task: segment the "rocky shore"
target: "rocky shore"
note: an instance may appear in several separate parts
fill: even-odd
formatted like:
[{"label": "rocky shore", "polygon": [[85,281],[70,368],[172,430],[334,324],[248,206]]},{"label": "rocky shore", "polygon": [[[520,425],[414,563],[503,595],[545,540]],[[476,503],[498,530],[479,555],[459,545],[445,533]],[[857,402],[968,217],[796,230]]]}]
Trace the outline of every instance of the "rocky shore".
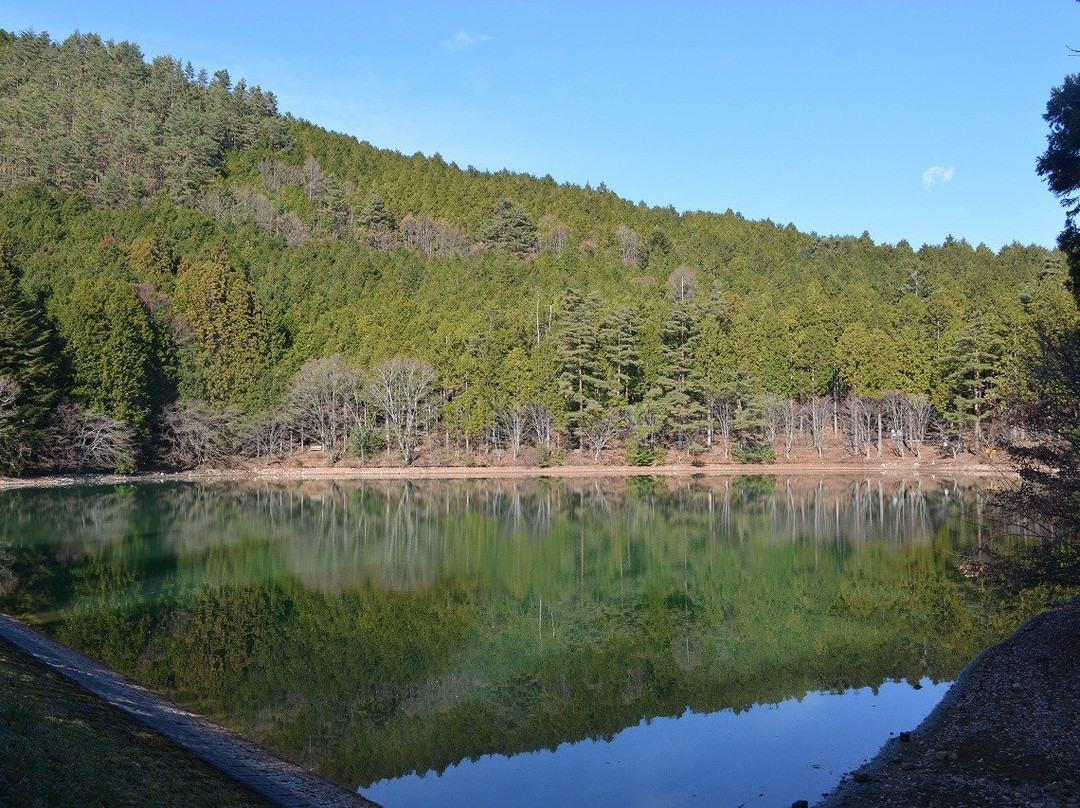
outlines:
[{"label": "rocky shore", "polygon": [[867,806],[947,806],[951,808],[1080,806],[1080,596],[1059,605],[1025,623],[1011,637],[981,653],[963,672],[939,705],[916,730],[900,732],[869,763],[844,777],[836,790],[819,803],[820,808]]}]

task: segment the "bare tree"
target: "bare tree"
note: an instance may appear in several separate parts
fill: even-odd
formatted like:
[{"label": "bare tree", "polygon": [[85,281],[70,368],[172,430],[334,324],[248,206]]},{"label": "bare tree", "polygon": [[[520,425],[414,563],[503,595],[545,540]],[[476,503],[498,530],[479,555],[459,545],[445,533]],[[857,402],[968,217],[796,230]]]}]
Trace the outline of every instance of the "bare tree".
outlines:
[{"label": "bare tree", "polygon": [[552,448],[554,429],[554,417],[549,408],[542,404],[531,402],[525,408],[527,422],[532,432],[536,446],[549,450]]},{"label": "bare tree", "polygon": [[781,404],[780,417],[781,433],[783,438],[785,458],[789,458],[795,442],[796,434],[798,430],[801,412],[801,406],[792,398],[787,398]]},{"label": "bare tree", "polygon": [[496,429],[498,433],[510,446],[514,459],[518,458],[523,440],[526,424],[526,410],[517,408],[509,407],[498,412],[496,416]]},{"label": "bare tree", "polygon": [[430,397],[434,390],[435,372],[430,364],[414,358],[396,358],[382,361],[376,368],[369,384],[372,399],[383,415],[389,438],[394,441],[406,465],[411,465],[416,456],[417,439],[426,420],[431,416]]},{"label": "bare tree", "polygon": [[286,400],[287,406],[305,432],[317,436],[331,464],[335,463],[347,449],[350,435],[360,418],[360,410],[366,406],[364,392],[365,381],[362,372],[349,366],[339,354],[327,358],[310,360],[303,365],[292,378]]},{"label": "bare tree", "polygon": [[265,460],[279,459],[292,452],[297,444],[295,423],[292,418],[282,412],[260,413],[245,420],[243,427],[239,429],[236,438],[236,448],[239,455]]},{"label": "bare tree", "polygon": [[712,395],[707,402],[708,414],[708,446],[712,449],[714,432],[719,436],[723,445],[725,461],[730,458],[730,453],[732,434],[733,401],[726,396]]},{"label": "bare tree", "polygon": [[765,437],[769,444],[775,444],[783,426],[784,408],[784,401],[778,396],[771,394],[767,394],[764,399],[765,429]]},{"label": "bare tree", "polygon": [[214,411],[202,401],[180,401],[168,405],[163,412],[160,420],[157,439],[157,456],[169,467],[185,469],[228,464],[236,451],[236,435],[240,419],[239,413],[233,410]]},{"label": "bare tree", "polygon": [[688,266],[681,265],[669,274],[668,283],[669,289],[672,299],[677,302],[684,302],[693,300],[697,294],[697,273]]},{"label": "bare tree", "polygon": [[913,447],[917,457],[922,458],[922,448],[935,417],[935,409],[928,396],[922,393],[908,397],[906,407],[907,439]]},{"label": "bare tree", "polygon": [[812,442],[819,456],[822,457],[830,409],[833,403],[831,398],[819,396],[812,399],[809,403],[809,408]]},{"label": "bare tree", "polygon": [[638,263],[642,242],[637,233],[631,228],[625,225],[619,225],[616,231],[615,238],[620,251],[623,264],[628,266],[632,266]]},{"label": "bare tree", "polygon": [[540,249],[552,252],[557,256],[561,256],[569,239],[569,230],[566,225],[560,222],[550,215],[544,215],[538,222],[539,239]]},{"label": "bare tree", "polygon": [[907,438],[908,428],[905,416],[909,408],[907,396],[899,391],[888,391],[883,394],[882,401],[882,407],[889,414],[890,432],[890,438],[894,443],[901,458],[905,458],[905,446]]},{"label": "bare tree", "polygon": [[135,441],[133,432],[127,424],[104,414],[91,411],[72,401],[66,400],[55,407],[42,449],[43,465],[47,469],[79,472],[108,471],[127,473],[135,470]]},{"label": "bare tree", "polygon": [[865,458],[869,460],[873,449],[875,432],[874,427],[877,401],[867,396],[859,395],[853,395],[847,401],[843,410],[845,432],[848,439],[849,450],[853,455],[865,454]]},{"label": "bare tree", "polygon": [[620,432],[624,422],[623,411],[619,408],[611,408],[590,416],[584,419],[578,429],[579,435],[583,443],[589,445],[593,450],[595,460],[600,461],[601,453]]}]

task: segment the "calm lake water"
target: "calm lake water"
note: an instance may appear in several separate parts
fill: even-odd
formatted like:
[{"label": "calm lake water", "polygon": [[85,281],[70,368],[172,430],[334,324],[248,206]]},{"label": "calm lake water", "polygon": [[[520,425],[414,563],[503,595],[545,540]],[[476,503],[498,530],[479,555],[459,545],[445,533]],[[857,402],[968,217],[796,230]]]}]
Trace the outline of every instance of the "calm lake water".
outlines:
[{"label": "calm lake water", "polygon": [[539,480],[509,481],[171,483],[0,492],[0,607],[278,752],[390,807],[458,805],[787,805],[801,797],[812,802],[898,731],[915,727],[977,650],[1005,636],[1023,616],[957,574],[957,553],[981,540],[981,493],[974,485],[885,479],[689,479]]}]

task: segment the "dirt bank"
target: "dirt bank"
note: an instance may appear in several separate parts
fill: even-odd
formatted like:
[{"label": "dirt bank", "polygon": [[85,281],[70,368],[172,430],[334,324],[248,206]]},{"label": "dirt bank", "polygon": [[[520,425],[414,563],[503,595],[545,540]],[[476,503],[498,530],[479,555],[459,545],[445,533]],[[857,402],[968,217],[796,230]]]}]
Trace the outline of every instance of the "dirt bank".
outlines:
[{"label": "dirt bank", "polygon": [[1080,806],[1080,598],[1074,598],[1026,622],[1011,637],[981,653],[962,673],[940,704],[917,729],[898,734],[869,763],[844,778],[836,790],[820,804],[821,808],[864,806],[935,806],[1000,808],[1006,806]]},{"label": "dirt bank", "polygon": [[869,462],[857,459],[847,462],[806,460],[765,464],[716,463],[706,464],[677,463],[654,466],[643,466],[582,462],[566,462],[556,466],[514,465],[506,464],[470,465],[359,466],[346,463],[328,466],[322,456],[306,453],[312,456],[269,465],[251,464],[229,469],[208,469],[175,473],[142,473],[131,475],[57,475],[45,477],[11,478],[0,476],[0,490],[12,488],[177,480],[346,480],[441,479],[516,479],[547,477],[723,477],[754,475],[779,476],[821,476],[939,478],[951,479],[976,477],[1014,479],[1016,473],[1004,462],[987,463],[958,461],[878,460]]}]

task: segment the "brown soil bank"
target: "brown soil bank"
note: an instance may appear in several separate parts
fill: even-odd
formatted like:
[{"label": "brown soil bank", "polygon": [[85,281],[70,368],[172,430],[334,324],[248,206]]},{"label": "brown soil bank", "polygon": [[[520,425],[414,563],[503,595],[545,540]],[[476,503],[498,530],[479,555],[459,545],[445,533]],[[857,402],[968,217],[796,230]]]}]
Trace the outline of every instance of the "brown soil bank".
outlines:
[{"label": "brown soil bank", "polygon": [[1007,639],[981,653],[960,676],[939,705],[917,729],[890,740],[870,763],[852,773],[819,805],[823,808],[846,806],[993,806],[1080,806],[1080,597],[1070,600],[1027,622]]}]

